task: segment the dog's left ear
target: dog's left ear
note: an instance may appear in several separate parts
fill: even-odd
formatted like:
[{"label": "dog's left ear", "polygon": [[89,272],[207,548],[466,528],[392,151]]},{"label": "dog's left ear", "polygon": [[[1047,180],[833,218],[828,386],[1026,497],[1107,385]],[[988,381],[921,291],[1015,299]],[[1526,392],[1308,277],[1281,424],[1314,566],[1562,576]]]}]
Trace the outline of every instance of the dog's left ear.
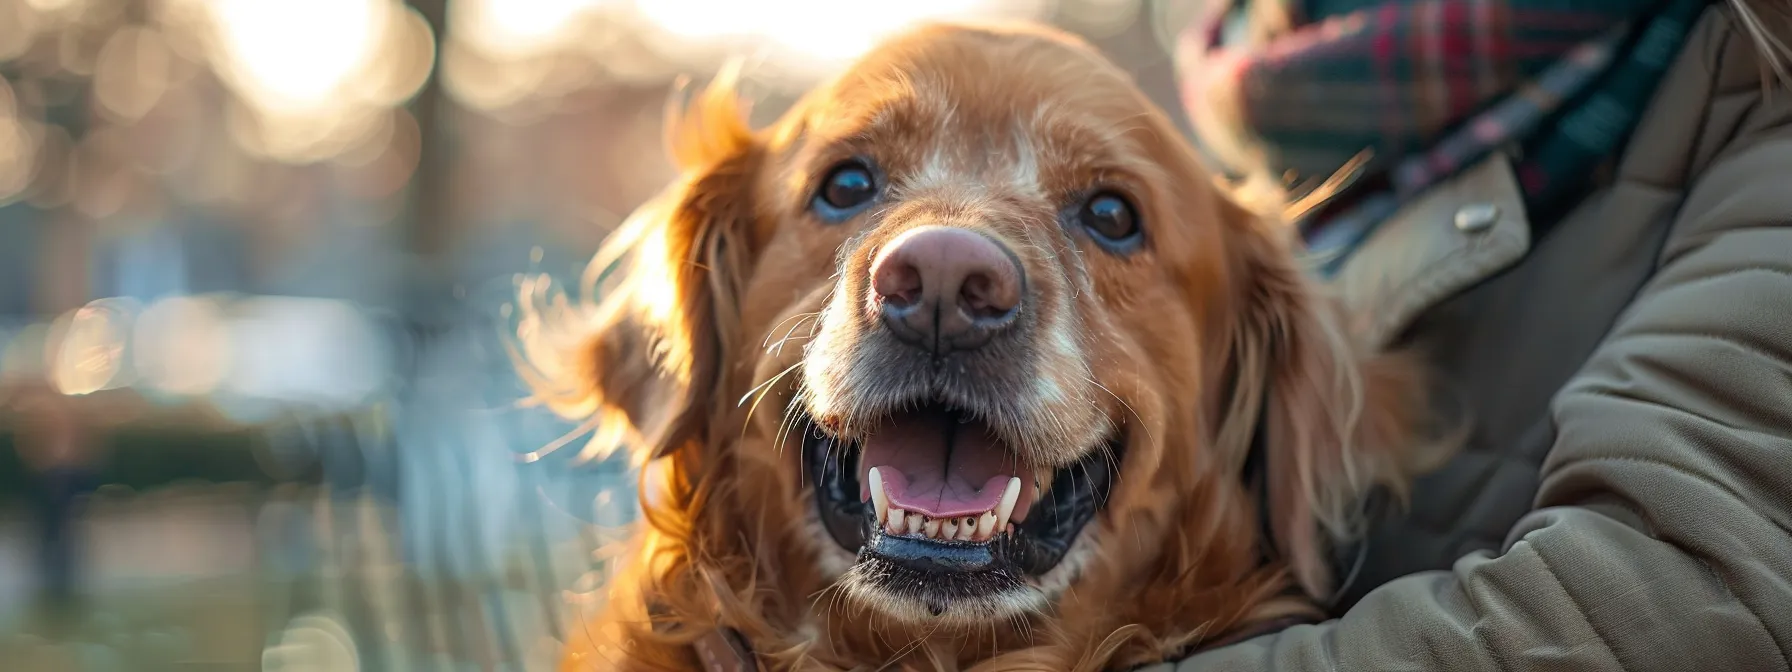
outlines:
[{"label": "dog's left ear", "polygon": [[1266,433],[1260,438],[1272,542],[1304,590],[1317,600],[1329,597],[1333,580],[1329,559],[1330,544],[1362,534],[1362,502],[1379,485],[1402,501],[1411,476],[1435,464],[1439,452],[1432,426],[1423,370],[1416,359],[1400,354],[1372,352],[1346,331],[1340,308],[1297,264],[1292,231],[1236,208],[1232,211],[1240,252],[1235,255],[1238,301],[1229,349],[1232,385],[1227,407],[1221,410],[1220,444],[1232,446],[1241,462],[1256,432]]},{"label": "dog's left ear", "polygon": [[523,370],[537,397],[565,416],[588,420],[595,430],[592,449],[603,454],[621,443],[631,445],[638,461],[645,462],[704,439],[719,405],[725,363],[739,327],[738,300],[750,260],[745,239],[752,215],[752,177],[761,158],[753,132],[747,125],[731,77],[724,75],[711,84],[688,108],[668,112],[668,144],[680,173],[678,180],[630,216],[606,242],[589,267],[586,284],[601,294],[594,305],[525,311],[521,327]]}]

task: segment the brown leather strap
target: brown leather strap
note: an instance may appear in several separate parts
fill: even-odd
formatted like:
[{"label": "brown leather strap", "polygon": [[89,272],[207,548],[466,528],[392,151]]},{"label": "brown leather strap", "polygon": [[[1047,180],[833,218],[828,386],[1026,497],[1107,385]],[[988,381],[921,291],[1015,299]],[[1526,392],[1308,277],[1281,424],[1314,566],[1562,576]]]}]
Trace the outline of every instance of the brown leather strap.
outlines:
[{"label": "brown leather strap", "polygon": [[[692,652],[697,657],[703,672],[757,672],[756,660],[737,631],[723,624],[709,629],[691,643]],[[676,626],[669,610],[659,601],[648,599],[647,610],[653,621],[653,630],[664,633],[671,632]]]},{"label": "brown leather strap", "polygon": [[718,627],[707,632],[691,644],[705,672],[756,672],[757,668],[755,660],[736,631],[730,628]]}]

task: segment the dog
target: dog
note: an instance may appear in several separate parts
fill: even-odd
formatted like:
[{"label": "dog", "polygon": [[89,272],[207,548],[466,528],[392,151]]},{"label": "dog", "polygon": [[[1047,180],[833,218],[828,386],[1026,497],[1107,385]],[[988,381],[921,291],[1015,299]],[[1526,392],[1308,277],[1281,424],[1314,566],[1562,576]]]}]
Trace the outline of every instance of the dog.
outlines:
[{"label": "dog", "polygon": [[1292,228],[1238,197],[1204,169],[1191,145],[1121,70],[1084,42],[1053,29],[1021,25],[928,24],[893,36],[765,129],[750,128],[728,75],[671,115],[667,137],[681,177],[614,232],[590,267],[607,275],[601,299],[526,310],[520,356],[539,399],[605,433],[600,445],[626,445],[641,468],[642,524],[567,638],[564,670],[787,669],[1102,670],[1147,664],[1321,615],[1316,605],[1334,587],[1327,554],[1362,527],[1360,503],[1372,490],[1395,494],[1443,453],[1430,430],[1424,369],[1411,355],[1372,351],[1354,340],[1338,307],[1304,273]]}]

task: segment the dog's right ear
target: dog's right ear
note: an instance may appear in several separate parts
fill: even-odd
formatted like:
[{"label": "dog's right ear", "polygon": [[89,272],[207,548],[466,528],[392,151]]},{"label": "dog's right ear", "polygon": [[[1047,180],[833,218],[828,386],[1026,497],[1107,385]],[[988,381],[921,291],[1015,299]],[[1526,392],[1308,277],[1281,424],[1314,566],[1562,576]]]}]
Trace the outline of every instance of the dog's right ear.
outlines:
[{"label": "dog's right ear", "polygon": [[519,369],[539,400],[565,417],[584,421],[593,434],[586,454],[600,457],[626,443],[639,464],[703,440],[721,407],[716,401],[725,385],[723,367],[738,333],[738,297],[750,261],[745,238],[752,215],[753,176],[761,157],[736,95],[732,76],[724,72],[686,109],[672,108],[667,115],[668,142],[680,174],[679,179],[631,215],[604,244],[587,270],[584,296],[576,303],[563,298],[545,301],[535,287],[524,287],[521,305]]},{"label": "dog's right ear", "polygon": [[1223,351],[1235,375],[1220,424],[1220,442],[1242,463],[1257,432],[1262,432],[1268,526],[1275,546],[1300,586],[1314,599],[1327,599],[1334,587],[1328,561],[1332,544],[1360,537],[1367,522],[1362,505],[1373,490],[1383,488],[1402,503],[1411,478],[1440,464],[1458,437],[1436,427],[1425,368],[1413,354],[1370,350],[1345,330],[1342,312],[1298,264],[1292,230],[1227,203],[1224,210],[1236,231],[1239,293],[1230,347]]}]

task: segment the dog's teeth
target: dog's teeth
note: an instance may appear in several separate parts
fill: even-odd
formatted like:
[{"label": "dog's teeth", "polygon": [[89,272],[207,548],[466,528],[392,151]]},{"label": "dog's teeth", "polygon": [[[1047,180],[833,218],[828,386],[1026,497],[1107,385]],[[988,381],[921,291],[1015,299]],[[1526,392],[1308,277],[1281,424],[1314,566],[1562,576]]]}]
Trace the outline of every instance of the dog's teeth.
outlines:
[{"label": "dog's teeth", "polygon": [[998,506],[995,511],[996,522],[995,527],[999,529],[1006,528],[1017,503],[1022,483],[1020,477],[1011,477],[1008,483]]},{"label": "dog's teeth", "polygon": [[968,541],[972,540],[975,534],[977,525],[975,518],[968,516],[961,520],[956,538],[963,541]]},{"label": "dog's teeth", "polygon": [[869,470],[868,477],[870,495],[874,505],[874,510],[878,520],[885,520],[890,507],[887,494],[884,489],[880,472],[877,467],[873,467]]},{"label": "dog's teeth", "polygon": [[923,526],[924,517],[920,514],[916,513],[909,513],[906,518],[906,529],[908,533],[913,534],[920,532]]},{"label": "dog's teeth", "polygon": [[976,528],[975,538],[979,540],[986,540],[992,537],[995,529],[996,529],[997,517],[996,513],[992,511],[986,511],[978,520]]},{"label": "dog's teeth", "polygon": [[941,523],[940,519],[928,518],[923,522],[922,529],[923,533],[926,537],[933,538],[940,538]]},{"label": "dog's teeth", "polygon": [[959,527],[958,522],[956,518],[948,518],[943,521],[940,538],[949,540],[957,538]]},{"label": "dog's teeth", "polygon": [[906,512],[900,509],[891,507],[885,522],[886,530],[893,534],[900,534],[905,530],[906,524]]}]

